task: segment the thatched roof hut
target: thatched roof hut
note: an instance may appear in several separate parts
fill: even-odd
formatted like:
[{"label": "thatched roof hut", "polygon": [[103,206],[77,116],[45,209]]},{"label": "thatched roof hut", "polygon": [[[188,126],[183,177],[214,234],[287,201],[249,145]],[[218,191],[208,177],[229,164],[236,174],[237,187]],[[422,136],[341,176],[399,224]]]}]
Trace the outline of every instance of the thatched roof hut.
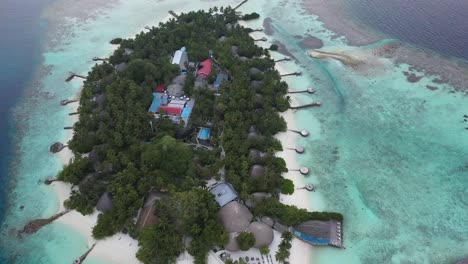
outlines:
[{"label": "thatched roof hut", "polygon": [[264,166],[260,165],[253,165],[250,170],[250,174],[249,172],[250,177],[257,178],[264,176],[265,172],[266,172],[266,168]]},{"label": "thatched roof hut", "polygon": [[113,201],[112,194],[108,192],[104,192],[101,196],[96,206],[97,210],[104,213],[109,210],[113,208]]},{"label": "thatched roof hut", "polygon": [[117,72],[122,72],[126,70],[128,66],[128,64],[124,62],[121,63],[114,66],[114,68],[115,68]]},{"label": "thatched roof hut", "polygon": [[218,214],[225,229],[228,233],[237,232],[242,232],[246,230],[250,223],[253,218],[253,216],[249,210],[246,206],[237,201],[233,201],[221,208]]},{"label": "thatched roof hut", "polygon": [[238,57],[239,49],[237,46],[232,46],[231,49],[231,55],[234,57]]},{"label": "thatched roof hut", "polygon": [[265,246],[269,246],[273,241],[274,236],[272,228],[266,224],[262,222],[257,221],[250,224],[247,230],[255,237],[255,242],[254,247],[256,248],[260,248]]},{"label": "thatched roof hut", "polygon": [[251,194],[249,199],[245,202],[246,206],[247,206],[250,208],[254,207],[258,201],[259,202],[260,202],[267,199],[267,198],[271,197],[271,195],[267,193],[263,192],[256,192]]},{"label": "thatched roof hut", "polygon": [[261,87],[263,84],[263,82],[261,81],[252,80],[250,83],[250,88],[256,90],[260,88],[261,88]]},{"label": "thatched roof hut", "polygon": [[264,103],[264,99],[262,95],[258,94],[256,94],[255,97],[256,103],[256,107],[259,108],[263,107]]},{"label": "thatched roof hut", "polygon": [[252,76],[255,76],[263,73],[260,69],[253,67],[252,66],[249,70],[249,74]]},{"label": "thatched roof hut", "polygon": [[265,153],[253,148],[249,150],[249,157],[251,161],[255,163],[258,162],[262,161],[265,158],[266,154],[267,153]]}]

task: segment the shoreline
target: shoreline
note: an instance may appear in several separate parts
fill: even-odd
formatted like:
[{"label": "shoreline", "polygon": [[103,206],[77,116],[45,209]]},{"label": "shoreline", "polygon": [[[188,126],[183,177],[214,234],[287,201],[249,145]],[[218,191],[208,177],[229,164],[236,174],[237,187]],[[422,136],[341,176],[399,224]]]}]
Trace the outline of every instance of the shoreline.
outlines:
[{"label": "shoreline", "polygon": [[[289,171],[282,175],[285,179],[289,179],[293,182],[296,189],[293,194],[289,195],[280,194],[280,202],[287,205],[293,205],[299,208],[305,209],[309,211],[313,211],[312,203],[308,192],[304,190],[296,190],[306,185],[305,176],[295,171]],[[298,160],[298,154],[284,148],[295,147],[300,136],[288,130],[277,134],[274,137],[280,141],[283,147],[283,151],[276,153],[276,156],[283,158],[288,169],[298,169],[301,165]],[[292,240],[291,244],[289,262],[292,263],[312,263],[313,255],[313,247],[297,238]],[[287,125],[287,129],[301,129],[297,127],[294,110],[289,109],[279,115],[284,118]],[[264,42],[255,44],[267,48],[276,41],[264,32],[253,32],[248,35],[254,38],[259,38],[266,37],[268,40]],[[261,19],[250,21],[239,21],[239,24],[245,27],[258,28],[265,28],[263,24],[264,15],[260,11]],[[279,62],[275,64],[275,69],[281,74],[292,72]],[[286,56],[275,51],[269,51],[273,59],[280,59]],[[292,105],[297,105],[298,101],[295,94],[289,94]],[[290,88],[292,87],[287,77],[281,80],[286,82]],[[297,66],[298,64],[293,60],[289,62]],[[259,25],[251,25],[256,23],[263,23]]]}]

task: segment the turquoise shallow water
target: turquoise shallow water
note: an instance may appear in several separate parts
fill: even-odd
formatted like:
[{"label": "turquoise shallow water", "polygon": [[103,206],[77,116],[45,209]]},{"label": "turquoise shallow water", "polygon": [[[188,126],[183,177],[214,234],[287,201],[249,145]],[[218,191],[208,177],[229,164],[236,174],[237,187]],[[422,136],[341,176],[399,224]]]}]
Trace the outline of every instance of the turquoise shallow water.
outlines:
[{"label": "turquoise shallow water", "polygon": [[[298,98],[301,102],[322,101],[323,107],[296,113],[296,125],[312,131],[312,137],[298,141],[307,148],[307,154],[300,158],[301,163],[311,167],[313,173],[307,181],[317,184],[319,192],[311,195],[311,201],[317,209],[343,212],[346,218],[344,235],[346,250],[328,249],[314,249],[314,258],[320,263],[451,263],[466,256],[468,245],[468,204],[466,200],[468,193],[468,133],[464,128],[463,115],[468,112],[468,99],[462,93],[453,93],[451,86],[432,84],[433,76],[426,76],[417,83],[409,83],[401,72],[409,69],[408,65],[393,66],[389,60],[383,62],[386,66],[372,74],[361,74],[335,61],[321,61],[308,58],[293,35],[304,35],[307,30],[317,31],[314,35],[324,40],[325,48],[341,51],[350,49],[342,39],[331,39],[329,32],[321,31],[320,23],[306,13],[295,17],[285,17],[272,9],[271,14],[276,32],[274,37],[284,43],[300,63],[305,76],[292,81],[297,88],[312,86],[318,88],[315,95],[305,95]],[[427,84],[441,87],[434,92],[426,88]],[[294,10],[294,5],[285,7]]]}]

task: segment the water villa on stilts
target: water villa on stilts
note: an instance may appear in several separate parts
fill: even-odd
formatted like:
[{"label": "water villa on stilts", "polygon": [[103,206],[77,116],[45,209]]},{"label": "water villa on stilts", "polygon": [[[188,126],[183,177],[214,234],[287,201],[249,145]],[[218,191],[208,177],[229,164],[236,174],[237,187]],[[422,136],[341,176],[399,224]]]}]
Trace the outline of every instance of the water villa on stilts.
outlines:
[{"label": "water villa on stilts", "polygon": [[313,88],[308,88],[305,90],[294,91],[288,90],[287,94],[288,93],[290,94],[299,93],[307,93],[312,94],[316,92],[317,91]]},{"label": "water villa on stilts", "polygon": [[86,76],[81,75],[71,72],[70,73],[70,74],[65,81],[68,82],[70,82],[73,78],[77,77],[78,78],[86,79]]},{"label": "water villa on stilts", "polygon": [[89,250],[88,250],[81,256],[73,261],[73,264],[82,264],[91,251],[93,250],[96,244],[97,243],[94,243]]}]

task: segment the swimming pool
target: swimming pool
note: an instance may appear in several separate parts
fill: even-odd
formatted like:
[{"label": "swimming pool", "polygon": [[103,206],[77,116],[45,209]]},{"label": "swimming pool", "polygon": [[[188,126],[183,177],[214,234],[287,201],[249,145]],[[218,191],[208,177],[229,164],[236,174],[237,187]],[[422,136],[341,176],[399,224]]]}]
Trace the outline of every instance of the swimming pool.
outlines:
[{"label": "swimming pool", "polygon": [[198,139],[203,140],[209,140],[210,136],[210,129],[208,128],[202,127],[199,132],[198,135]]}]

